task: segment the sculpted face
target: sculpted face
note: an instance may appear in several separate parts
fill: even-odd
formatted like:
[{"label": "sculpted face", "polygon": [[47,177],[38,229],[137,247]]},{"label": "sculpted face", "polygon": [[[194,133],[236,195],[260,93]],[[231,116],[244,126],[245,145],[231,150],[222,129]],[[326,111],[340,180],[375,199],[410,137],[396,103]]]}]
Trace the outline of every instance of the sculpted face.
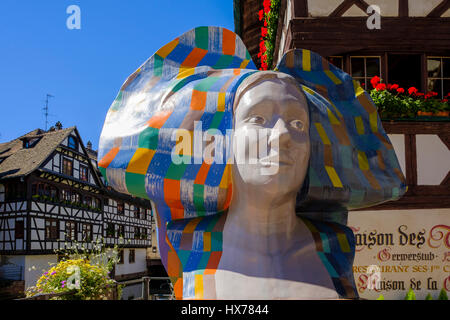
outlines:
[{"label": "sculpted face", "polygon": [[243,92],[235,103],[235,120],[234,124],[235,134],[235,158],[234,171],[240,175],[243,183],[254,187],[265,187],[265,192],[283,194],[297,192],[302,185],[307,171],[310,152],[309,129],[309,118],[306,98],[297,85],[282,78],[268,78],[249,86]]}]

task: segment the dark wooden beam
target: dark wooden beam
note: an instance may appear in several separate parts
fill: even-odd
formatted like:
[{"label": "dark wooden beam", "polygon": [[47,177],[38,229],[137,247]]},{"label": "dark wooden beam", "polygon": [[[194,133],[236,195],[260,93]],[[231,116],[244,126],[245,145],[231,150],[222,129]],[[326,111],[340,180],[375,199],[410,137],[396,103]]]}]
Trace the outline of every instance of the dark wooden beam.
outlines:
[{"label": "dark wooden beam", "polygon": [[293,1],[294,11],[293,9],[294,14],[294,17],[307,17],[309,16],[308,1],[306,0],[297,0]]},{"label": "dark wooden beam", "polygon": [[443,0],[440,4],[431,11],[427,16],[428,17],[441,17],[441,15],[445,13],[450,7],[450,0]]},{"label": "dark wooden beam", "polygon": [[406,181],[409,188],[410,189],[406,192],[410,194],[413,190],[412,186],[417,186],[417,157],[416,138],[415,134],[405,134],[405,169]]},{"label": "dark wooden beam", "polygon": [[399,16],[402,17],[408,17],[409,15],[409,1],[407,0],[399,0]]}]

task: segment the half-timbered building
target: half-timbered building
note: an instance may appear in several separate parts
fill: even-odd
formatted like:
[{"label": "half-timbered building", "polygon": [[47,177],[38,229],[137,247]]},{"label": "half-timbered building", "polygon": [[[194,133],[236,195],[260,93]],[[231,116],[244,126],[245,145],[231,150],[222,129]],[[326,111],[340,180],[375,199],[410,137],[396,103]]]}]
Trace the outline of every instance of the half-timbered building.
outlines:
[{"label": "half-timbered building", "polygon": [[[446,0],[281,0],[273,61],[275,65],[287,50],[296,48],[312,50],[327,58],[334,64],[353,76],[368,88],[370,78],[376,75],[382,78],[386,83],[396,83],[405,88],[413,86],[423,92],[432,91],[438,92],[441,98],[450,92],[450,1]],[[235,27],[252,55],[254,61],[258,61],[259,44],[262,24],[258,17],[258,10],[262,9],[262,0],[235,0]],[[379,10],[379,26],[374,21]]]},{"label": "half-timbered building", "polygon": [[0,276],[24,282],[24,288],[33,285],[43,268],[47,268],[49,262],[57,262],[58,256],[55,251],[78,244],[90,250],[97,241],[104,242],[107,247],[117,245],[120,249],[120,261],[115,267],[114,273],[116,280],[137,278],[147,274],[147,248],[152,246],[151,238],[152,230],[152,213],[150,201],[114,191],[107,186],[97,167],[96,153],[89,142],[86,148],[76,127],[64,129],[59,126],[46,131],[37,129],[12,141],[0,144],[0,254],[2,258],[0,269]]}]

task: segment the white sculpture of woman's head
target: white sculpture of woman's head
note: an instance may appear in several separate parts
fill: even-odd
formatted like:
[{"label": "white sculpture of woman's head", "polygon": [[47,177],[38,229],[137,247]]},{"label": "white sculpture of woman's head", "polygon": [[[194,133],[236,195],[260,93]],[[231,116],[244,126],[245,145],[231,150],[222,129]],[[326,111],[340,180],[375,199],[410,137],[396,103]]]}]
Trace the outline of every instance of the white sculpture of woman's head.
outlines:
[{"label": "white sculpture of woman's head", "polygon": [[268,194],[280,197],[287,195],[295,196],[301,187],[307,172],[310,153],[308,105],[304,94],[294,79],[288,75],[280,73],[267,71],[254,74],[244,80],[238,89],[234,103],[235,157],[233,175],[237,191],[244,185],[246,189],[254,188]]}]

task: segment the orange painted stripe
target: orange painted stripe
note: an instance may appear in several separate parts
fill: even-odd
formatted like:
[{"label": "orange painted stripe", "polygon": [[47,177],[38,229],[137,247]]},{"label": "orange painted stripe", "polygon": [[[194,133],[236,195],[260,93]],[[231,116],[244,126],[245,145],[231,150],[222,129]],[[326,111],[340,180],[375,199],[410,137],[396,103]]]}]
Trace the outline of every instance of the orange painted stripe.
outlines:
[{"label": "orange painted stripe", "polygon": [[204,274],[215,274],[216,271],[221,257],[222,253],[221,251],[213,251],[215,252],[211,252],[209,260],[207,265],[204,271]]},{"label": "orange painted stripe", "polygon": [[180,181],[171,179],[164,179],[164,199],[166,203],[171,209],[172,219],[182,218],[183,216],[184,209],[180,199]]},{"label": "orange painted stripe", "polygon": [[228,55],[234,55],[235,53],[236,39],[236,35],[235,33],[225,29],[223,29],[222,40],[222,48],[223,54]]},{"label": "orange painted stripe", "polygon": [[186,58],[181,65],[181,66],[186,67],[196,67],[199,63],[204,57],[207,53],[209,51],[202,49],[198,48],[194,48],[189,54]]},{"label": "orange painted stripe", "polygon": [[107,168],[109,165],[111,163],[118,153],[120,149],[119,147],[114,147],[98,162],[98,166],[105,168]]},{"label": "orange painted stripe", "polygon": [[194,110],[202,110],[205,108],[206,104],[207,96],[207,92],[197,91],[198,90],[193,90],[192,92],[191,103],[190,108]]},{"label": "orange painted stripe", "polygon": [[163,126],[165,122],[169,117],[172,113],[174,111],[160,111],[150,118],[151,119],[147,121],[147,125],[150,127],[159,129]]},{"label": "orange painted stripe", "polygon": [[208,174],[210,166],[211,166],[210,164],[202,163],[202,164],[194,182],[194,184],[198,184],[202,185],[204,184]]}]

